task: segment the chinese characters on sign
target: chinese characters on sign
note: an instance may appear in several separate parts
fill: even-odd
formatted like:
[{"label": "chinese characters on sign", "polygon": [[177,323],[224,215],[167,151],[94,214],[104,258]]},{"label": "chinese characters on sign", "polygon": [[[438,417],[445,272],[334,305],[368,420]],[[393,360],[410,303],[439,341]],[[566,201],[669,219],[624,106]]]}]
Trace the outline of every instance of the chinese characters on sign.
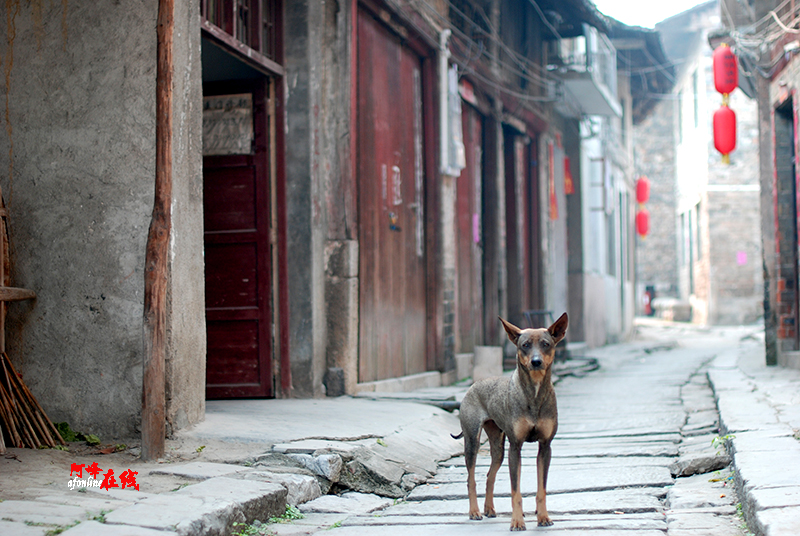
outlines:
[{"label": "chinese characters on sign", "polygon": [[254,137],[252,94],[236,94],[204,97],[203,112],[203,156],[250,154]]},{"label": "chinese characters on sign", "polygon": [[[70,475],[72,479],[68,481],[68,487],[71,490],[77,487],[97,487],[108,490],[113,487],[119,488],[113,469],[108,469],[103,476],[103,481],[99,480],[97,476],[104,471],[98,465],[96,461],[89,465],[72,463]],[[130,487],[138,491],[140,487],[136,481],[137,472],[128,469],[119,475],[122,490],[123,488]],[[82,478],[85,470],[87,474],[87,479]]]}]

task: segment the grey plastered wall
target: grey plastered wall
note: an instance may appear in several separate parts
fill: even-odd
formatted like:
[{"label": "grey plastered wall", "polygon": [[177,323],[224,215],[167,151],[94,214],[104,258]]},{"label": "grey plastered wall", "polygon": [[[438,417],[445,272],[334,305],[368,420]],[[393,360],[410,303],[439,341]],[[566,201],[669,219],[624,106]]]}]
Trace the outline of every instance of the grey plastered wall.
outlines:
[{"label": "grey plastered wall", "polygon": [[[13,62],[9,77],[2,81],[9,119],[0,130],[0,180],[10,213],[13,285],[36,290],[36,302],[10,305],[8,353],[24,374],[25,380],[54,421],[68,421],[75,430],[100,434],[101,438],[137,436],[141,410],[143,271],[145,245],[152,207],[155,157],[156,0],[135,3],[89,0],[64,3],[41,3],[42,13],[26,2],[12,15],[16,34],[12,50],[7,44],[9,26],[0,27],[0,56],[6,68]],[[202,255],[195,244],[198,223],[202,231],[202,211],[197,188],[185,182],[199,178],[199,122],[191,118],[196,90],[189,56],[200,59],[189,47],[196,2],[177,0],[175,59],[185,63],[176,79],[175,134],[175,232],[172,243],[171,310],[181,312],[178,322],[168,319],[171,369],[198,368],[196,362],[205,358],[202,307]],[[201,416],[202,389],[197,400],[197,377],[173,385],[171,412],[183,404],[187,423]],[[191,389],[193,403],[182,404]]]},{"label": "grey plastered wall", "polygon": [[202,139],[202,98],[200,4],[192,0],[180,0],[175,3],[173,98],[173,196],[172,229],[169,265],[170,273],[167,320],[168,336],[166,371],[166,415],[170,431],[174,431],[202,420],[205,412],[206,352],[203,210]]},{"label": "grey plastered wall", "polygon": [[289,337],[293,396],[301,397],[323,396],[324,392],[322,381],[325,369],[326,324],[325,319],[324,228],[326,217],[321,189],[321,180],[324,169],[320,168],[320,129],[324,128],[324,118],[320,114],[320,82],[323,54],[321,31],[324,5],[318,2],[307,0],[286,3],[284,15],[286,143],[286,191],[288,288],[290,304],[289,319]]}]

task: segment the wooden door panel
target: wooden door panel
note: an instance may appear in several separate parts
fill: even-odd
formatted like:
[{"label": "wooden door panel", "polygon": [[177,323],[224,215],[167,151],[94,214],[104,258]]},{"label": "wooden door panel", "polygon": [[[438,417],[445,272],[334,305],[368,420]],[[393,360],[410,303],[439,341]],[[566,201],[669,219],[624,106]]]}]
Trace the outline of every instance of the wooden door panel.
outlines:
[{"label": "wooden door panel", "polygon": [[205,231],[242,230],[256,229],[256,208],[253,202],[255,198],[255,182],[254,169],[251,165],[247,167],[229,167],[217,169],[209,169],[205,174],[207,184],[205,188],[204,195],[214,200],[224,200],[224,203],[208,203],[204,215]]},{"label": "wooden door panel", "polygon": [[[253,242],[243,244],[210,244],[206,247],[205,254],[206,263],[213,268],[207,271],[206,282],[206,307],[210,309],[223,308],[258,308],[257,270],[258,266],[257,247]],[[224,269],[217,270],[212,267],[224,267]]]},{"label": "wooden door panel", "polygon": [[230,394],[239,394],[243,396],[248,396],[252,390],[259,387],[261,375],[261,366],[259,360],[259,345],[258,320],[220,321],[209,320],[207,324],[207,331],[209,336],[208,353],[209,359],[215,363],[214,380],[216,389],[226,388]]},{"label": "wooden door panel", "polygon": [[472,352],[475,345],[482,344],[483,300],[482,289],[481,216],[482,150],[482,118],[476,110],[466,105],[462,107],[463,115],[463,135],[466,165],[457,180],[456,187],[457,261],[456,274],[456,321],[457,329],[456,352]]},{"label": "wooden door panel", "polygon": [[368,14],[360,10],[358,18],[358,142],[357,173],[359,204],[360,275],[359,381],[369,381],[401,376],[426,371],[426,267],[424,251],[424,192],[422,158],[422,108],[421,60]]},{"label": "wooden door panel", "polygon": [[[252,89],[254,139],[250,154],[205,156],[204,161],[204,221],[207,344],[207,398],[260,397],[272,396],[271,265],[269,194],[265,93],[263,84],[255,83]],[[241,93],[241,85],[236,85],[234,93]]]}]

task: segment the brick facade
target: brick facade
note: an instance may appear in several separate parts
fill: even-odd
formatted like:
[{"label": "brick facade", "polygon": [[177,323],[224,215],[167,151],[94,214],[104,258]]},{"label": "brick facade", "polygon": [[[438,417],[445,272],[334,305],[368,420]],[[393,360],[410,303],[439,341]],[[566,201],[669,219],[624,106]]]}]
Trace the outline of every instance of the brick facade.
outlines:
[{"label": "brick facade", "polygon": [[[678,289],[676,234],[675,216],[676,212],[674,130],[674,103],[670,100],[664,100],[658,104],[648,118],[635,127],[634,159],[636,176],[647,176],[650,181],[650,197],[645,206],[650,214],[650,231],[644,239],[637,236],[636,253],[636,268],[637,294],[641,296],[647,286],[653,286],[657,296],[677,297]],[[644,312],[639,308],[638,314]]]}]

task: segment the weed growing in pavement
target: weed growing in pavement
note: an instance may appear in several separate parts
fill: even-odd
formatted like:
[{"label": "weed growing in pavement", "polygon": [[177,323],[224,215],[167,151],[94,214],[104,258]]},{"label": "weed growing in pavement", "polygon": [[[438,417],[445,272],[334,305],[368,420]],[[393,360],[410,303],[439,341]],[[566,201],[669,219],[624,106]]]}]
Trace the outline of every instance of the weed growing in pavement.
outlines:
[{"label": "weed growing in pavement", "polygon": [[110,513],[110,510],[102,510],[100,514],[93,517],[92,520],[97,521],[101,523],[106,523],[106,519],[105,518],[106,514]]},{"label": "weed growing in pavement", "polygon": [[737,515],[740,521],[739,528],[744,536],[754,536],[752,532],[749,530],[744,514],[743,510],[743,506],[741,502],[736,504],[736,509]]},{"label": "weed growing in pavement", "polygon": [[332,530],[330,529],[340,528],[342,525],[342,521],[337,521],[325,530]]},{"label": "weed growing in pavement", "polygon": [[81,521],[75,521],[74,523],[67,525],[62,525],[54,528],[44,533],[44,536],[56,536],[69,529],[79,524]]},{"label": "weed growing in pavement", "polygon": [[287,505],[284,514],[277,516],[271,517],[268,522],[269,524],[276,523],[290,523],[293,521],[302,519],[305,517],[296,506]]},{"label": "weed growing in pavement", "polygon": [[737,436],[728,434],[724,436],[717,436],[713,438],[711,444],[713,448],[715,448],[717,455],[724,454],[727,450],[727,446],[728,442],[733,440]]},{"label": "weed growing in pavement", "polygon": [[76,432],[71,429],[68,423],[64,422],[59,422],[54,424],[62,438],[66,442],[84,441],[91,446],[95,446],[100,444],[100,440],[98,436],[94,434],[87,434],[80,432]]},{"label": "weed growing in pavement", "polygon": [[796,440],[800,441],[800,429],[794,429],[793,432],[793,436]]},{"label": "weed growing in pavement", "polygon": [[251,524],[237,522],[233,524],[234,530],[231,536],[275,536],[276,532],[269,528],[269,524],[284,523],[290,523],[296,520],[302,519],[305,517],[296,506],[287,505],[284,514],[271,517],[266,523],[256,520]]},{"label": "weed growing in pavement", "polygon": [[230,534],[233,536],[276,536],[275,532],[269,528],[267,524],[262,524],[260,521],[256,520],[251,524],[235,522],[233,525],[234,531]]}]

